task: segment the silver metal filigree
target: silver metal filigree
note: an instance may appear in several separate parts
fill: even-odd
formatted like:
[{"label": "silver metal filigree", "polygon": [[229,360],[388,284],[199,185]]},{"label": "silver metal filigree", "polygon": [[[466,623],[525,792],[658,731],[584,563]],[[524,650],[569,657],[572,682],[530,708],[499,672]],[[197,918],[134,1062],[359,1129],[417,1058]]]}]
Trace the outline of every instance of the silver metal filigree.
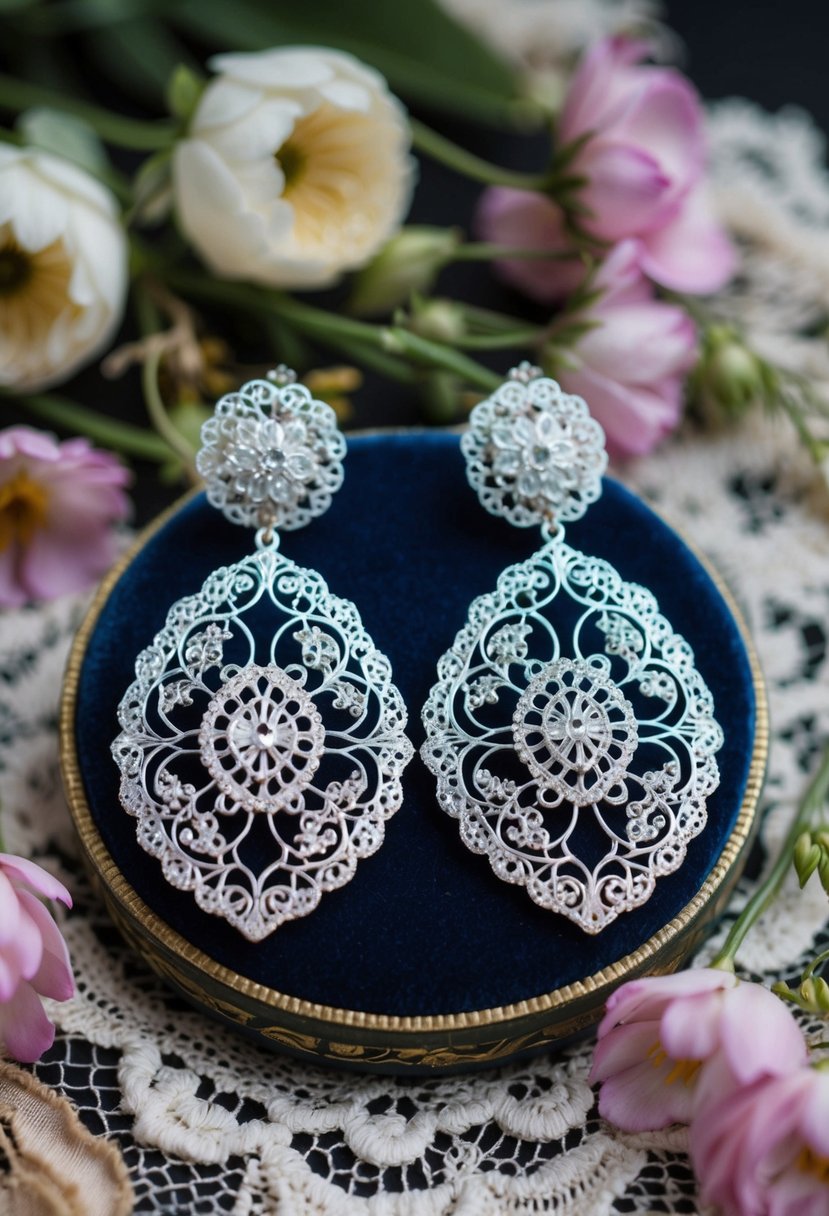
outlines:
[{"label": "silver metal filigree", "polygon": [[214,415],[201,428],[202,447],[196,458],[197,469],[205,481],[208,500],[232,522],[251,527],[273,527],[284,531],[300,528],[325,511],[343,480],[342,462],[347,444],[338,429],[336,415],[329,405],[312,397],[307,387],[291,382],[283,373],[270,380],[255,380],[218,400]]},{"label": "silver metal filigree", "polygon": [[359,860],[373,854],[383,842],[386,821],[402,804],[401,775],[413,752],[405,733],[407,714],[386,657],[376,649],[352,602],[331,595],[322,577],[281,555],[276,544],[261,543],[257,552],[210,575],[199,592],[173,603],[164,627],[136,660],[136,678],[119,705],[120,732],[111,749],[121,772],[121,801],[136,819],[139,844],[159,861],[171,885],[192,892],[201,909],[224,917],[252,941],[261,940],[285,921],[310,913],[325,892],[341,887],[353,877]]},{"label": "silver metal filigree", "polygon": [[648,900],[658,876],[674,872],[683,861],[688,843],[706,824],[706,800],[720,781],[715,755],[723,742],[710,693],[695,667],[692,649],[672,628],[649,590],[625,581],[609,562],[582,554],[565,543],[561,522],[578,518],[599,495],[606,462],[603,433],[581,398],[569,396],[536,369],[523,363],[492,396],[472,410],[470,431],[462,439],[469,479],[487,510],[521,526],[542,523],[545,543],[535,556],[502,572],[495,591],[472,602],[467,621],[438,665],[438,679],[422,712],[427,737],[420,754],[436,777],[439,805],[459,821],[462,840],[475,853],[485,854],[498,878],[524,886],[536,904],[560,912],[591,934]]},{"label": "silver metal filigree", "polygon": [[437,797],[442,808],[460,821],[461,838],[472,851],[486,855],[499,878],[524,886],[536,904],[562,913],[592,935],[649,897],[658,876],[673,873],[683,861],[688,843],[706,823],[706,800],[720,782],[715,755],[723,741],[710,693],[695,667],[691,648],[672,628],[648,590],[624,580],[607,561],[586,556],[556,537],[529,559],[502,572],[496,591],[473,602],[468,621],[438,665],[438,678],[422,714],[428,736],[421,755],[437,779]]},{"label": "silver metal filigree", "polygon": [[466,460],[469,480],[487,511],[522,527],[554,522],[563,523],[579,518],[601,493],[601,478],[607,466],[603,429],[590,415],[584,399],[564,393],[556,381],[542,376],[538,370],[523,363],[495,393],[472,409],[469,429],[460,441]]}]

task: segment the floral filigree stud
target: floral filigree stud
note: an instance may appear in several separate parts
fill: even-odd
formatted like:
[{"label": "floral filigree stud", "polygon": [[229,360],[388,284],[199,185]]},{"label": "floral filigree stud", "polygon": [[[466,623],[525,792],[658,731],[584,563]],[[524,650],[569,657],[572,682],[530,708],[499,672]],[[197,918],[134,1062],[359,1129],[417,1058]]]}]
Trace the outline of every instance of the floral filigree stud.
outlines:
[{"label": "floral filigree stud", "polygon": [[413,752],[405,733],[407,714],[386,657],[376,649],[353,603],[332,595],[318,572],[300,567],[280,552],[278,531],[297,528],[326,509],[342,480],[345,444],[333,413],[280,367],[270,380],[255,381],[221,399],[202,432],[203,444],[196,464],[206,480],[208,500],[234,522],[258,528],[254,553],[212,573],[199,591],[172,604],[164,627],[136,660],[136,678],[118,706],[121,730],[111,749],[121,772],[120,800],[136,821],[139,844],[159,861],[170,884],[192,892],[201,909],[221,916],[252,941],[263,939],[285,921],[311,913],[324,892],[341,887],[354,876],[358,862],[381,847],[386,820],[402,805],[401,775]]},{"label": "floral filigree stud", "polygon": [[562,523],[578,519],[599,496],[606,458],[603,433],[582,399],[564,394],[556,383],[525,363],[489,398],[475,407],[462,442],[470,481],[486,509],[519,526],[541,525],[544,544],[529,560],[505,569],[494,592],[474,600],[466,623],[438,665],[438,677],[422,713],[427,735],[421,754],[436,778],[441,808],[459,821],[462,839],[472,852],[486,855],[498,878],[524,886],[535,903],[564,915],[591,934],[648,900],[657,879],[678,869],[689,841],[705,828],[707,799],[720,782],[715,756],[723,741],[710,693],[695,667],[690,645],[674,631],[649,590],[625,581],[611,564],[566,545]]}]

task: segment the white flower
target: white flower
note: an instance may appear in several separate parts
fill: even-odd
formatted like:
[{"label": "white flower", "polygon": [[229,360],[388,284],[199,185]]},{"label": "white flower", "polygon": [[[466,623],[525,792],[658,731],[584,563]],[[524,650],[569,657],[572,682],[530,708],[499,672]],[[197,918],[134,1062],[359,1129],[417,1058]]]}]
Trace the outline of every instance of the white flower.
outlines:
[{"label": "white flower", "polygon": [[39,150],[0,145],[0,385],[31,392],[63,380],[106,346],[122,319],[127,287],[127,245],[113,195],[78,166]]},{"label": "white flower", "polygon": [[220,276],[288,288],[313,288],[331,284],[343,271],[363,265],[398,228],[407,209],[413,181],[413,162],[408,153],[410,135],[404,111],[378,74],[349,55],[324,48],[305,47],[216,56],[210,65],[222,74],[207,86],[192,121],[189,138],[179,143],[174,155],[174,191],[182,228],[209,267]]}]

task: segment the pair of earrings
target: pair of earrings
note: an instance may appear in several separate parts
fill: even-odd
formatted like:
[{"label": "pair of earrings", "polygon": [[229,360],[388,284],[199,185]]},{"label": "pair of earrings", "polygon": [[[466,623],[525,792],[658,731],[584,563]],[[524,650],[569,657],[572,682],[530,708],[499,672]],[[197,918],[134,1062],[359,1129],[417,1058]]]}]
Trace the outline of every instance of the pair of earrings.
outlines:
[{"label": "pair of earrings", "polygon": [[[232,522],[257,529],[254,552],[210,576],[198,593],[173,603],[164,627],[136,660],[136,677],[119,705],[120,733],[111,748],[121,772],[120,801],[137,822],[138,843],[160,861],[165,878],[254,942],[315,908],[323,893],[343,886],[382,844],[386,821],[403,803],[402,774],[414,751],[405,733],[408,715],[386,656],[376,649],[353,603],[331,594],[319,573],[296,565],[280,551],[279,537],[325,511],[342,481],[345,444],[332,410],[282,369],[221,399],[204,428],[198,461],[210,502]],[[494,591],[475,600],[452,646],[438,662],[436,682],[423,710],[423,759],[436,778],[438,803],[458,823],[466,847],[487,857],[497,877],[525,887],[531,899],[594,934],[650,896],[657,877],[678,869],[690,840],[706,825],[706,799],[719,783],[716,753],[723,741],[710,693],[695,667],[691,647],[672,628],[649,590],[624,581],[612,565],[568,546],[562,525],[579,518],[599,496],[607,461],[602,430],[581,398],[565,395],[556,383],[524,363],[492,396],[475,407],[462,442],[470,482],[486,509],[520,527],[541,526],[542,546],[530,559],[505,569]]]}]

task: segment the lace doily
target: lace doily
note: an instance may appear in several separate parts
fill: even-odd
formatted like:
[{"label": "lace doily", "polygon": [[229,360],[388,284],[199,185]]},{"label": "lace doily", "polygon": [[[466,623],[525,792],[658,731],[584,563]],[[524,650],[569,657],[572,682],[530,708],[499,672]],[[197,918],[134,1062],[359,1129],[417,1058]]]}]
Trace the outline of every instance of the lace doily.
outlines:
[{"label": "lace doily", "polygon": [[[339,1074],[266,1054],[180,1003],[123,945],[83,877],[58,777],[55,692],[80,606],[66,603],[0,618],[0,770],[6,848],[41,860],[72,887],[77,906],[64,925],[79,984],[76,998],[49,1010],[60,1028],[55,1045],[35,1072],[75,1101],[88,1128],[116,1139],[131,1172],[139,1213],[205,1213],[370,1216],[554,1212],[571,1215],[696,1211],[695,1187],[685,1156],[683,1130],[636,1136],[618,1134],[599,1121],[586,1079],[592,1043],[481,1075],[403,1081]],[[766,424],[717,439],[686,436],[628,472],[628,479],[714,559],[746,611],[768,679],[773,731],[763,842],[775,849],[829,729],[826,681],[829,674],[829,494],[785,427]],[[817,231],[829,212],[829,181],[816,164],[820,150],[802,115],[767,117],[741,103],[719,109],[712,120],[718,199],[749,187],[734,166],[761,163],[770,184],[754,205],[747,276],[724,305],[746,311],[753,334],[773,336],[780,358],[798,360],[805,349],[819,378],[824,341],[802,337],[804,322],[829,304],[829,235]],[[814,880],[801,895],[790,882],[769,920],[750,936],[741,955],[742,965],[763,977],[796,980],[816,941],[826,944],[826,898]],[[808,260],[798,260],[797,243],[809,216],[815,227]],[[750,887],[746,882],[728,912],[731,920]],[[772,285],[786,281],[785,299]]]}]

